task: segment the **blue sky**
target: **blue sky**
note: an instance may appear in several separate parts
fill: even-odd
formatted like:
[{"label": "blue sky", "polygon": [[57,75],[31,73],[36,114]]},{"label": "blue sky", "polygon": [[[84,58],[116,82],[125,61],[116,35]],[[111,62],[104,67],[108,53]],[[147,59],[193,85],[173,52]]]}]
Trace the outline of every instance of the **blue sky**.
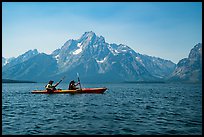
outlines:
[{"label": "blue sky", "polygon": [[31,49],[38,49],[39,52],[43,52],[49,54],[56,49],[61,47],[68,39],[78,39],[84,32],[91,31],[95,32],[99,36],[101,35],[105,37],[106,42],[110,43],[123,44],[127,45],[139,53],[154,56],[173,61],[175,64],[181,59],[187,57],[194,45],[198,43],[202,43],[202,2],[120,2],[40,2],[2,2],[2,57],[16,57]]}]

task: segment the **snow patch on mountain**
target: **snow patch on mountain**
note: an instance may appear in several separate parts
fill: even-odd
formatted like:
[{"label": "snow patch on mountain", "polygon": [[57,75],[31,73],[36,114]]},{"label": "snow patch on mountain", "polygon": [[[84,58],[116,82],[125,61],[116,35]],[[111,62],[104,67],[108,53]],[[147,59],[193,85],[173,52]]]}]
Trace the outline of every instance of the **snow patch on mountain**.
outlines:
[{"label": "snow patch on mountain", "polygon": [[77,45],[78,49],[73,52],[73,55],[76,55],[82,52],[82,47],[83,49],[82,43],[78,43]]},{"label": "snow patch on mountain", "polygon": [[60,55],[59,57],[59,54],[53,57],[56,59],[57,63],[58,63]]},{"label": "snow patch on mountain", "polygon": [[96,60],[98,64],[99,63],[104,63],[105,61],[106,59],[107,61],[107,55],[104,59],[100,60]]},{"label": "snow patch on mountain", "polygon": [[95,44],[94,43],[93,48],[97,48],[98,46],[99,45]]},{"label": "snow patch on mountain", "polygon": [[3,66],[9,63],[7,58],[2,57],[2,66]]},{"label": "snow patch on mountain", "polygon": [[139,58],[137,55],[136,60],[142,64],[144,66],[145,66],[143,62],[140,57]]},{"label": "snow patch on mountain", "polygon": [[108,48],[111,52],[112,53],[114,54],[112,55],[116,55],[120,53],[120,52],[115,49],[110,45],[108,45]]}]

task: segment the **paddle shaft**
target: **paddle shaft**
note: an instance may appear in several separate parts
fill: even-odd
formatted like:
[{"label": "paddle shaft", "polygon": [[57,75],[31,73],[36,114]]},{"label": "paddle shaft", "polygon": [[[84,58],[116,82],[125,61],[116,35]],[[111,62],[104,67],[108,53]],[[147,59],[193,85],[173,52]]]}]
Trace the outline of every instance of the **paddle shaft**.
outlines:
[{"label": "paddle shaft", "polygon": [[54,87],[58,86],[62,81],[65,77],[65,75],[59,82],[54,85]]},{"label": "paddle shaft", "polygon": [[78,73],[77,73],[79,85],[80,85],[80,91],[82,89],[81,86],[81,84]]}]

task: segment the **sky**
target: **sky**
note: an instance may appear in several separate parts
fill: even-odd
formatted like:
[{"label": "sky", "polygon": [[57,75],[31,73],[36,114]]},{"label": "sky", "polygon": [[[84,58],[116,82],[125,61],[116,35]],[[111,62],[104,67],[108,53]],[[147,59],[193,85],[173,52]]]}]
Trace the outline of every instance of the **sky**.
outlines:
[{"label": "sky", "polygon": [[66,41],[70,39],[79,39],[86,31],[92,31],[96,33],[96,35],[104,37],[107,43],[125,44],[134,50],[138,53],[162,58],[176,63],[180,60],[187,57],[191,49],[198,43],[202,43],[202,2],[2,2],[2,56],[7,58],[12,57],[16,57],[32,49],[36,49],[40,52],[51,54],[56,49],[61,48]]}]

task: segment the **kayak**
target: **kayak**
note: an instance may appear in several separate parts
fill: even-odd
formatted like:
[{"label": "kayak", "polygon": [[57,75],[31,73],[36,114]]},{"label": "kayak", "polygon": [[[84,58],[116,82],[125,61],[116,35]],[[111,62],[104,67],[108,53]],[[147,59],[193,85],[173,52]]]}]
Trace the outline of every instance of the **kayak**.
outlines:
[{"label": "kayak", "polygon": [[47,92],[47,90],[34,90],[30,93],[39,94],[51,94],[55,93],[53,94],[58,93],[69,93],[73,94],[78,93],[99,93],[97,94],[103,93],[108,89],[106,88],[83,88],[80,90],[81,89],[73,90],[65,90],[59,89],[55,90],[51,93]]}]

